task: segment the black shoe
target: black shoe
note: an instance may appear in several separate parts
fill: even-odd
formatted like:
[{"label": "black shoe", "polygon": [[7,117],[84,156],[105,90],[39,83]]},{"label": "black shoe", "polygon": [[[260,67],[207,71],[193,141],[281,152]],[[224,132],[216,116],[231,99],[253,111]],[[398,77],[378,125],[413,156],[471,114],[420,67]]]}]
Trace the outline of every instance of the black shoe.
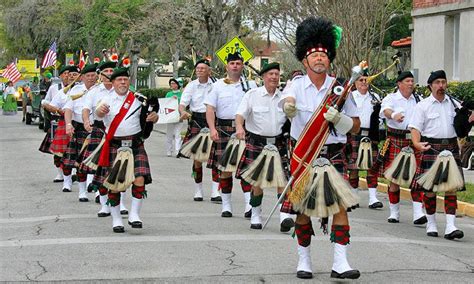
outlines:
[{"label": "black shoe", "polygon": [[100,198],[101,197],[97,196],[95,198],[95,203],[100,204]]},{"label": "black shoe", "polygon": [[311,279],[313,278],[313,274],[312,272],[302,271],[297,271],[297,278],[304,279]]},{"label": "black shoe", "polygon": [[438,237],[438,232],[427,232],[427,236],[434,237]]},{"label": "black shoe", "polygon": [[449,240],[460,239],[464,237],[464,235],[463,231],[460,230],[456,230],[454,231],[449,234],[445,234],[444,237],[444,238]]},{"label": "black shoe", "polygon": [[228,211],[224,211],[223,213],[222,211],[221,217],[228,218],[232,217],[232,213]]},{"label": "black shoe", "polygon": [[388,218],[388,220],[386,220],[390,223],[399,223],[399,220],[398,220],[394,218]]},{"label": "black shoe", "polygon": [[116,233],[124,233],[125,231],[123,226],[115,226],[117,227],[113,227],[113,232]]},{"label": "black shoe", "polygon": [[194,201],[203,201],[203,197],[194,197]]},{"label": "black shoe", "polygon": [[368,208],[373,209],[383,208],[383,206],[382,202],[376,202],[374,203],[369,205]]},{"label": "black shoe", "polygon": [[111,213],[101,212],[100,212],[96,215],[99,217],[107,217],[111,215]]},{"label": "black shoe", "polygon": [[72,175],[72,177],[71,178],[73,183],[77,181],[78,181],[77,175]]},{"label": "black shoe", "polygon": [[252,211],[250,210],[244,213],[244,217],[248,219],[251,218],[252,214]]},{"label": "black shoe", "polygon": [[128,221],[128,224],[131,225],[132,228],[142,228],[142,222],[140,221],[134,221],[132,222]]},{"label": "black shoe", "polygon": [[222,201],[222,200],[221,196],[216,196],[218,197],[211,197],[211,202],[221,203]]},{"label": "black shoe", "polygon": [[53,183],[59,183],[64,181],[64,179],[55,179],[54,178]]},{"label": "black shoe", "polygon": [[413,221],[414,225],[422,225],[426,223],[427,223],[427,217],[425,216],[423,216],[419,218],[418,219]]},{"label": "black shoe", "polygon": [[360,276],[360,272],[357,270],[351,270],[341,273],[335,272],[337,271],[332,270],[331,274],[331,278],[346,279],[358,279]]},{"label": "black shoe", "polygon": [[354,210],[360,207],[360,206],[357,202],[357,204],[351,207],[351,209],[355,209]]},{"label": "black shoe", "polygon": [[128,215],[128,210],[121,210],[120,213],[122,215]]},{"label": "black shoe", "polygon": [[89,201],[88,198],[79,198],[79,202],[88,202]]},{"label": "black shoe", "polygon": [[71,192],[71,189],[65,188],[64,187],[62,191],[65,192]]},{"label": "black shoe", "polygon": [[94,191],[94,186],[91,182],[91,184],[89,184],[87,188],[87,192],[90,193]]},{"label": "black shoe", "polygon": [[253,229],[261,230],[262,228],[262,224],[251,224],[250,228]]},{"label": "black shoe", "polygon": [[295,223],[294,222],[292,218],[287,218],[283,220],[280,225],[280,232],[287,232],[291,230],[291,228],[293,228]]},{"label": "black shoe", "polygon": [[23,117],[22,122],[25,122],[25,117]]}]

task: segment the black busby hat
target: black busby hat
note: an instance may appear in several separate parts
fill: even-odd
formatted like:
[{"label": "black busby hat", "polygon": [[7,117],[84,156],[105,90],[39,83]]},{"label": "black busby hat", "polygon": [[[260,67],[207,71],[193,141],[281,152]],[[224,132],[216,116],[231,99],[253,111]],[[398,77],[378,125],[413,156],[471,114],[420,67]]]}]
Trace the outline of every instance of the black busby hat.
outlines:
[{"label": "black busby hat", "polygon": [[86,64],[82,70],[81,69],[81,74],[85,74],[88,73],[93,72],[95,73],[97,68],[97,64],[87,64],[87,66]]},{"label": "black busby hat", "polygon": [[342,34],[342,29],[331,22],[327,19],[320,17],[309,17],[299,24],[296,31],[296,40],[295,53],[298,60],[301,61],[308,55],[314,52],[322,52],[326,53],[331,61],[333,61],[336,55],[336,49],[339,45]]},{"label": "black busby hat", "polygon": [[176,78],[171,78],[169,81],[169,85],[172,83],[170,82],[174,82],[179,86],[177,87],[181,87],[181,85],[178,80],[174,79]]},{"label": "black busby hat", "polygon": [[195,63],[194,68],[196,68],[199,64],[203,63],[201,64],[205,64],[209,66],[210,66],[210,64],[209,60],[208,60],[204,58],[199,60]]},{"label": "black busby hat", "polygon": [[409,71],[404,71],[400,73],[397,78],[396,82],[400,82],[407,78],[414,78],[413,74]]},{"label": "black busby hat", "polygon": [[264,65],[262,69],[260,70],[259,75],[261,76],[265,73],[273,69],[281,70],[280,69],[280,64],[277,62],[274,62]]},{"label": "black busby hat", "polygon": [[113,73],[112,74],[110,78],[110,79],[112,82],[115,78],[124,76],[129,77],[129,69],[125,67],[119,67],[115,68]]},{"label": "black busby hat", "polygon": [[431,72],[429,77],[427,83],[430,84],[437,79],[447,79],[446,74],[444,70],[439,70]]},{"label": "black busby hat", "polygon": [[227,64],[228,62],[233,61],[239,60],[243,62],[244,60],[242,56],[239,52],[234,52],[236,53],[232,53],[228,54],[227,58],[226,59]]}]

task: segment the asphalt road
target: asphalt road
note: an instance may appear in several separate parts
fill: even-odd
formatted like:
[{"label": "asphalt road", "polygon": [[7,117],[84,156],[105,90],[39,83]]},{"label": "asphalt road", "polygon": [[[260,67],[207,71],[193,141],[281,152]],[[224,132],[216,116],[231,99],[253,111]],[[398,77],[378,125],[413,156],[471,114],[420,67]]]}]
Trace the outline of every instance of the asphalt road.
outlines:
[{"label": "asphalt road", "polygon": [[[98,205],[93,202],[79,203],[77,199],[77,183],[73,187],[73,193],[61,193],[61,185],[52,183],[55,173],[51,156],[37,150],[45,134],[35,126],[27,126],[21,123],[20,115],[9,117],[0,115],[0,147],[1,151],[0,182],[0,256],[0,281],[45,281],[102,282],[155,282],[178,283],[188,282],[243,283],[271,282],[276,283],[309,282],[298,280],[295,275],[297,262],[296,241],[288,234],[279,233],[278,216],[274,216],[268,228],[264,232],[250,230],[249,221],[243,218],[244,202],[237,182],[234,187],[234,218],[220,218],[220,206],[209,202],[210,172],[205,170],[205,202],[193,202],[193,185],[190,160],[166,157],[164,147],[165,137],[162,132],[154,132],[146,144],[152,166],[153,182],[147,189],[149,193],[142,210],[143,229],[132,229],[127,225],[125,234],[113,234],[110,218],[97,218]],[[367,192],[361,192],[361,207],[350,214],[351,229],[350,264],[362,272],[359,282],[382,283],[403,282],[474,283],[474,220],[466,217],[457,218],[457,226],[465,232],[464,240],[456,241],[426,237],[425,228],[412,225],[411,205],[402,200],[400,224],[387,224],[388,200],[386,194],[379,197],[386,207],[376,211],[367,209]],[[313,282],[328,282],[332,263],[332,246],[327,235],[323,235],[315,224],[316,236],[312,239]],[[267,215],[276,198],[275,191],[265,191],[263,214]],[[442,236],[444,231],[444,214],[438,214],[438,228]],[[164,131],[164,126],[158,126],[158,130]],[[130,197],[127,202],[130,207]]]}]

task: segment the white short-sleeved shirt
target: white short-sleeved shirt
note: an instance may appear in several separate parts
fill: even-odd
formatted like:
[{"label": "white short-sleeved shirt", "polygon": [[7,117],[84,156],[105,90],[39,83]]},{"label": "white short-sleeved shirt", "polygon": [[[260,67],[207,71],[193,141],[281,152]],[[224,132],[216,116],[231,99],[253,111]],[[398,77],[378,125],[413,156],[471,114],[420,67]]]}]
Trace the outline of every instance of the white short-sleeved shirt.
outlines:
[{"label": "white short-sleeved shirt", "polygon": [[110,95],[114,93],[114,91],[113,86],[111,89],[107,89],[103,83],[102,83],[97,86],[92,88],[85,96],[85,98],[84,109],[88,109],[91,113],[95,120],[96,119],[95,110],[99,102],[105,97]]},{"label": "white short-sleeved shirt", "polygon": [[60,91],[63,87],[64,87],[62,83],[58,83],[58,84],[53,85],[49,88],[45,97],[42,101],[42,104],[50,104],[53,99]]},{"label": "white short-sleeved shirt", "polygon": [[[307,75],[294,79],[289,89],[284,92],[279,106],[282,106],[283,102],[286,97],[293,97],[296,101],[297,114],[292,120],[290,134],[293,139],[298,139],[307,123],[313,114],[317,109],[331,86],[335,78],[327,76],[325,81],[320,90],[318,90]],[[344,105],[342,112],[351,117],[358,117],[356,105],[351,97],[349,96]],[[346,134],[335,133],[337,134],[335,136],[332,132],[327,139],[326,144],[347,143],[347,138]]]},{"label": "white short-sleeved shirt", "polygon": [[[114,135],[116,137],[121,137],[133,135],[138,133],[142,130],[141,127],[140,122],[141,104],[138,99],[135,99],[131,106],[129,108],[124,118],[120,123]],[[103,98],[103,102],[110,107],[110,112],[103,117],[104,123],[106,127],[106,132],[108,132],[111,124],[116,115],[118,114],[128,94],[121,96],[114,91],[112,94]],[[134,113],[131,117],[127,117],[138,108],[140,109]]]},{"label": "white short-sleeved shirt", "polygon": [[[422,100],[416,105],[414,113],[409,122],[408,127],[416,129],[422,134],[420,135],[430,138],[452,138],[457,136],[453,125],[454,117],[456,114],[454,106],[449,97],[445,95],[445,99],[441,102],[434,98],[432,94],[430,96]],[[456,101],[455,103],[459,108],[460,106]]]},{"label": "white short-sleeved shirt", "polygon": [[71,99],[69,96],[64,93],[64,88],[60,90],[59,90],[54,97],[53,97],[51,102],[50,103],[51,106],[64,110],[65,107],[68,101],[72,100]]},{"label": "white short-sleeved shirt", "polygon": [[[79,98],[74,100],[71,100],[73,99],[68,100],[64,108],[72,110],[73,115],[72,120],[77,121],[75,122],[83,123],[82,112],[83,109],[85,105],[86,99],[84,95]],[[80,84],[75,86],[69,91],[67,95],[70,96],[78,95],[83,93],[87,91],[87,89],[84,84]]]},{"label": "white short-sleeved shirt", "polygon": [[212,86],[212,80],[208,79],[207,83],[200,83],[198,78],[190,82],[185,88],[183,92],[181,97],[180,104],[186,107],[189,105],[192,112],[197,112],[202,113],[206,112],[206,107],[204,103],[204,99],[211,90]]},{"label": "white short-sleeved shirt", "polygon": [[[238,82],[233,84],[225,84],[224,79],[220,79],[214,83],[211,90],[204,100],[204,104],[214,107],[216,110],[216,117],[220,119],[235,119],[236,112],[239,105],[245,93],[242,87],[242,83]],[[254,81],[249,81],[249,88],[255,88],[257,87]]]},{"label": "white short-sleeved shirt", "polygon": [[[387,119],[387,126],[394,129],[402,130],[406,130],[408,126],[408,122],[410,121],[412,116],[413,116],[415,107],[417,103],[415,98],[413,94],[407,99],[401,94],[399,90],[396,93],[390,94],[382,100],[381,111],[381,115]],[[390,118],[386,118],[383,113],[385,109],[389,109],[397,113],[403,113],[404,117],[404,121],[400,123]]]},{"label": "white short-sleeved shirt", "polygon": [[282,127],[286,120],[286,116],[281,107],[278,106],[281,96],[281,92],[277,89],[272,97],[269,95],[265,86],[262,86],[248,91],[244,96],[237,110],[237,114],[242,116],[245,120],[245,127],[247,131],[263,136],[276,136],[282,133]]},{"label": "white short-sleeved shirt", "polygon": [[[370,128],[370,118],[373,112],[372,96],[367,92],[366,94],[362,94],[357,90],[356,90],[351,93],[357,109],[358,116],[360,119],[361,123],[360,127],[363,128]],[[374,93],[372,93],[373,96],[379,100],[380,100],[380,98],[378,94]]]}]

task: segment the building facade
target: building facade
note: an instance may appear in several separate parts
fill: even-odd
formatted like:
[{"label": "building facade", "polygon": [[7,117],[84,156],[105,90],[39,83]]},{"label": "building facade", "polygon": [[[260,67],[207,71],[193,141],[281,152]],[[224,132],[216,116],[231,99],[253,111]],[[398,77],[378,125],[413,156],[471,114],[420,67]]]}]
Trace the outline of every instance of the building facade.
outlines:
[{"label": "building facade", "polygon": [[446,71],[448,77],[448,81],[469,81],[474,80],[474,41],[474,0],[414,0],[412,14],[413,20],[412,43],[411,47],[412,63],[412,70],[414,71],[416,81],[423,85],[425,85],[431,71],[442,69]]}]

